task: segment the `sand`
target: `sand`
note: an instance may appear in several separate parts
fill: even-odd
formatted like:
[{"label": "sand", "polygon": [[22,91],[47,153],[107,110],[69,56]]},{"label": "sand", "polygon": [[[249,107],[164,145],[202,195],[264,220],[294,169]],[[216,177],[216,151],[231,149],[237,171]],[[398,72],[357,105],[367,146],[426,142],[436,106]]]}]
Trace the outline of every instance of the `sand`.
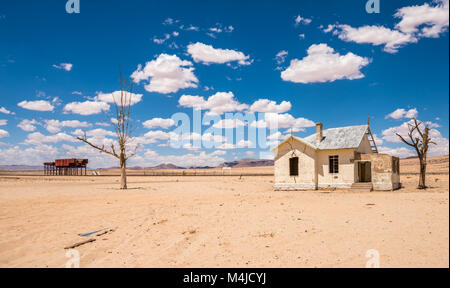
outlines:
[{"label": "sand", "polygon": [[[400,177],[405,188],[391,192],[357,193],[345,190],[327,191],[272,191],[273,176],[129,176],[129,191],[118,190],[118,176],[59,177],[55,176],[0,176],[0,267],[64,267],[68,260],[64,247],[91,238],[97,240],[75,248],[81,256],[80,267],[366,267],[366,252],[371,249],[379,251],[381,267],[449,267],[449,180],[447,163],[447,171],[429,175],[427,180],[431,188],[425,191],[416,189],[418,175],[407,174]],[[77,234],[103,229],[108,228],[115,230],[100,236],[82,237]]]}]

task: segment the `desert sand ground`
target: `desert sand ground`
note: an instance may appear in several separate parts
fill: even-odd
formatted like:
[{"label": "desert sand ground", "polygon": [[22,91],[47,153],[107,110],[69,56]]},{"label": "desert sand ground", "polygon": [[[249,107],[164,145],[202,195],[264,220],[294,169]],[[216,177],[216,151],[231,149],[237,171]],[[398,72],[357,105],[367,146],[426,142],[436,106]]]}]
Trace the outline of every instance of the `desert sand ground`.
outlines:
[{"label": "desert sand ground", "polygon": [[[0,176],[0,267],[64,267],[68,260],[64,247],[93,237],[96,241],[75,248],[81,255],[80,267],[365,267],[367,249],[379,250],[381,267],[449,267],[449,182],[448,161],[431,165],[427,183],[432,187],[425,191],[416,189],[417,181],[417,166],[415,160],[402,160],[402,171],[410,171],[401,177],[404,188],[391,192],[358,193],[345,190],[325,191],[273,191],[273,176],[129,176],[129,191],[118,190],[118,176],[112,176]],[[77,235],[104,228],[115,230],[100,236],[82,237]]]}]

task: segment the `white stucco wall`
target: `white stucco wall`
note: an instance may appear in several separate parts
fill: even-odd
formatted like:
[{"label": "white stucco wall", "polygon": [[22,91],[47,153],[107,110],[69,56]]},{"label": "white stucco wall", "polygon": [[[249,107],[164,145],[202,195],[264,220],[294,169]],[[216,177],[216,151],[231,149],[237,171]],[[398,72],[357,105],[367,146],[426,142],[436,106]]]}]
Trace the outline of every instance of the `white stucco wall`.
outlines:
[{"label": "white stucco wall", "polygon": [[[289,143],[285,143],[279,146],[275,156],[275,181],[274,185],[276,189],[290,190],[291,189],[315,189],[315,150],[308,146],[298,141],[290,141]],[[289,159],[294,156],[299,158],[299,176],[290,176],[289,165]]]},{"label": "white stucco wall", "polygon": [[[318,165],[318,188],[334,187],[341,188],[350,188],[355,179],[355,169],[353,161],[354,157],[354,153],[355,149],[341,149],[337,150],[321,150],[316,152]],[[339,155],[339,173],[331,174],[329,172],[329,157],[334,155]]]}]

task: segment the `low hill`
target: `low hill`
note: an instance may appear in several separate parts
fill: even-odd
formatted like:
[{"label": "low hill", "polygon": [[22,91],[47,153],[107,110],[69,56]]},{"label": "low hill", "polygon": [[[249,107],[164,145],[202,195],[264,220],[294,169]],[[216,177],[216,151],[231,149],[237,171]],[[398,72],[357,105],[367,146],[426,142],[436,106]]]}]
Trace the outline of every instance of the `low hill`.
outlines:
[{"label": "low hill", "polygon": [[217,168],[228,167],[233,167],[237,168],[244,167],[254,167],[267,166],[271,166],[275,165],[273,160],[259,159],[251,159],[245,158],[247,159],[243,159],[229,162],[225,162],[217,166]]}]

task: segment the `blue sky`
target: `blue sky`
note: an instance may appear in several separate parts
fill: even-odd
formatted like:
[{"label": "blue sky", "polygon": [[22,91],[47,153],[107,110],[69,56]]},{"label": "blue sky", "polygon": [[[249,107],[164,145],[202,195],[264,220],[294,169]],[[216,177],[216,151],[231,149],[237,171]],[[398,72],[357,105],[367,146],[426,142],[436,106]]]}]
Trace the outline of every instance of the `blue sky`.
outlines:
[{"label": "blue sky", "polygon": [[323,122],[325,128],[365,124],[371,115],[371,127],[383,152],[404,157],[414,153],[394,137],[396,132],[403,133],[412,116],[429,124],[438,143],[431,151],[432,155],[448,154],[449,58],[448,19],[448,2],[380,0],[380,13],[368,14],[365,9],[366,1],[121,1],[80,1],[80,13],[67,14],[64,1],[7,1],[0,2],[0,164],[37,164],[58,157],[89,157],[93,167],[114,165],[116,160],[93,151],[72,139],[82,129],[98,143],[111,143],[113,137],[104,112],[109,104],[100,95],[117,91],[119,87],[119,62],[124,76],[134,83],[133,91],[140,100],[133,107],[136,138],[142,141],[138,155],[131,164],[149,166],[162,162],[173,162],[179,165],[212,165],[236,159],[265,157],[267,149],[225,139],[212,149],[173,148],[166,145],[176,126],[169,119],[179,111],[192,117],[194,103],[203,107],[203,114],[215,114],[223,119],[226,112],[276,112],[284,124],[278,134],[267,139],[272,145],[283,138],[293,127],[295,136],[304,137],[314,132],[313,122]]}]

